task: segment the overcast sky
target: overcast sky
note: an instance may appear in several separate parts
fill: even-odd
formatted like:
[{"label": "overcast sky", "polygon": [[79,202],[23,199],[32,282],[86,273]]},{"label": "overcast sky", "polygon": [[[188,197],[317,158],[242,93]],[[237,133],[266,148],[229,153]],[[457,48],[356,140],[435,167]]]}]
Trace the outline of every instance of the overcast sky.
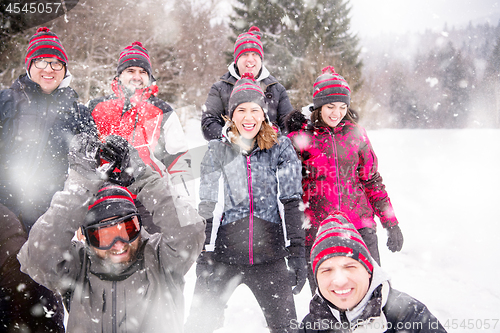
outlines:
[{"label": "overcast sky", "polygon": [[483,23],[488,21],[495,26],[499,23],[500,15],[500,0],[351,0],[351,28],[353,32],[358,32],[360,37],[374,36],[383,33],[404,33],[408,31],[424,31],[426,28],[440,30],[446,21],[449,27],[466,25],[469,21]]}]

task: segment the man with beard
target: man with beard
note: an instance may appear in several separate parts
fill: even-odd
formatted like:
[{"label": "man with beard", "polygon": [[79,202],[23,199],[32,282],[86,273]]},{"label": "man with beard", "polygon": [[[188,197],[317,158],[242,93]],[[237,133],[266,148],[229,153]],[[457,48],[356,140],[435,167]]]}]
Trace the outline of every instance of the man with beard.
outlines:
[{"label": "man with beard", "polygon": [[[137,151],[122,138],[118,136],[107,137],[104,145],[89,135],[81,134],[73,140],[69,156],[70,168],[64,189],[54,195],[49,209],[34,225],[27,241],[18,255],[22,270],[31,276],[34,280],[63,295],[68,314],[67,332],[182,332],[184,307],[182,290],[184,285],[183,278],[201,251],[204,241],[204,221],[188,203],[178,197],[157,173],[143,163]],[[152,213],[153,221],[160,231],[152,235],[142,228],[141,217],[134,203],[135,196],[142,202],[147,210]],[[101,158],[105,156],[110,163],[99,166]],[[81,242],[73,237],[77,228],[80,232]]]},{"label": "man with beard", "polygon": [[[157,97],[159,90],[155,80],[148,51],[140,42],[136,41],[122,50],[119,57],[116,74],[111,84],[113,94],[93,100],[89,102],[89,109],[96,124],[101,140],[110,135],[118,135],[124,138],[137,149],[142,160],[154,170],[172,182],[179,194],[187,199],[195,207],[194,184],[190,156],[181,124],[177,115],[169,104]],[[150,224],[145,224],[147,229]]]}]

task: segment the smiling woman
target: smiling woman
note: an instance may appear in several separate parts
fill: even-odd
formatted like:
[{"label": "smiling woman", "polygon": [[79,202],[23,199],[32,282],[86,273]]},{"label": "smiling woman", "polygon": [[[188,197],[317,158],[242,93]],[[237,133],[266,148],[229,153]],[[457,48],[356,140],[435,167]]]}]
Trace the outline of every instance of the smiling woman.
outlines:
[{"label": "smiling woman", "polygon": [[247,102],[239,105],[234,111],[232,120],[234,123],[240,135],[247,140],[252,141],[257,135],[260,130],[265,117],[263,109],[257,104],[253,102]]},{"label": "smiling woman", "polygon": [[[313,104],[309,121],[299,110],[290,114],[287,120],[288,135],[302,161],[303,169],[303,201],[305,205],[305,213],[311,225],[306,231],[306,252],[310,252],[319,224],[333,211],[340,211],[346,214],[361,235],[374,260],[380,264],[378,241],[374,216],[378,216],[382,225],[388,232],[388,248],[393,252],[402,250],[403,238],[393,208],[378,170],[378,162],[365,130],[356,123],[349,108],[351,99],[351,90],[346,80],[336,72],[333,66],[326,66],[313,84]],[[308,274],[311,290],[314,294],[316,287],[316,281],[310,268]],[[306,254],[308,260],[310,255]]]},{"label": "smiling woman", "polygon": [[[296,317],[293,293],[299,293],[306,280],[306,266],[303,247],[304,231],[301,227],[303,214],[299,208],[301,193],[300,163],[288,138],[277,133],[269,123],[263,91],[255,81],[251,73],[245,73],[236,83],[229,99],[228,108],[229,113],[222,138],[210,141],[208,150],[201,164],[200,195],[199,213],[206,219],[206,244],[215,243],[215,251],[204,251],[197,262],[197,279],[191,310],[185,328],[185,332],[211,332],[220,326],[225,308],[231,295],[240,284],[246,284],[259,302],[271,332],[287,332],[290,324]],[[223,212],[216,234],[211,231],[217,226],[213,212],[219,198],[219,179],[223,180],[222,206]],[[283,225],[284,223],[290,246],[286,247]],[[280,214],[280,202],[284,208],[284,220]],[[290,278],[288,268],[293,272],[293,282]]]}]

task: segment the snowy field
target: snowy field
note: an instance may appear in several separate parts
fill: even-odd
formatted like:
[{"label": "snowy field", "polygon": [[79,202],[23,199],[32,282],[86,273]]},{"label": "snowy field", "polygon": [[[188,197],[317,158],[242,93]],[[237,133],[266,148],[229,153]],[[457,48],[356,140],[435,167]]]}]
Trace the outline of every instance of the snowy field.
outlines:
[{"label": "snowy field", "polygon": [[[382,227],[378,229],[382,268],[390,274],[393,287],[407,293],[423,302],[450,332],[500,332],[500,270],[499,265],[500,243],[500,147],[500,130],[385,130],[367,131],[379,160],[379,168],[397,215],[405,240],[402,252],[392,253],[386,247],[386,235]],[[247,286],[240,286],[233,295],[225,312],[225,325],[216,333],[254,333],[267,332],[265,321],[257,302]],[[206,143],[201,134],[199,122],[193,119],[188,121],[185,128],[190,148],[199,147]],[[311,294],[307,286],[295,298],[297,314],[300,321],[307,313]],[[196,278],[194,266],[186,276],[186,318],[188,313]],[[203,156],[193,156],[195,166]]]}]

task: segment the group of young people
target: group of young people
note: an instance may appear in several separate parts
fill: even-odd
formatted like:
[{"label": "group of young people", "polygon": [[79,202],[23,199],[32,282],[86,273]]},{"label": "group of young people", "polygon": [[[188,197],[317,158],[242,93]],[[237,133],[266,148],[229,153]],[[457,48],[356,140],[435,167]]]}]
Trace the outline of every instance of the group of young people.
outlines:
[{"label": "group of young people", "polygon": [[[61,296],[69,316],[65,329],[69,332],[212,332],[224,325],[224,310],[232,293],[241,284],[246,284],[256,297],[271,332],[446,332],[422,303],[392,288],[380,265],[375,214],[389,234],[387,245],[392,252],[402,250],[403,236],[377,167],[377,159],[365,130],[354,121],[350,108],[351,92],[348,82],[329,65],[314,82],[310,118],[292,107],[285,89],[266,69],[260,29],[253,27],[238,36],[234,45],[234,61],[220,80],[211,87],[202,115],[201,128],[209,146],[200,168],[199,204],[196,211],[191,165],[180,122],[170,106],[158,98],[147,49],[137,41],[121,51],[111,95],[88,103],[88,107],[76,103],[76,93],[61,82],[70,78],[66,53],[55,33],[43,27],[30,40],[25,61],[27,73],[0,94],[2,177],[0,185],[2,203],[32,231],[17,255],[22,270],[43,287],[55,292],[53,313],[62,309],[57,298]],[[189,316],[184,320],[183,277],[195,261],[197,278]],[[309,314],[301,321],[297,319],[293,294],[300,293],[307,279],[313,296]],[[15,318],[3,319],[8,326],[17,323]]]}]

